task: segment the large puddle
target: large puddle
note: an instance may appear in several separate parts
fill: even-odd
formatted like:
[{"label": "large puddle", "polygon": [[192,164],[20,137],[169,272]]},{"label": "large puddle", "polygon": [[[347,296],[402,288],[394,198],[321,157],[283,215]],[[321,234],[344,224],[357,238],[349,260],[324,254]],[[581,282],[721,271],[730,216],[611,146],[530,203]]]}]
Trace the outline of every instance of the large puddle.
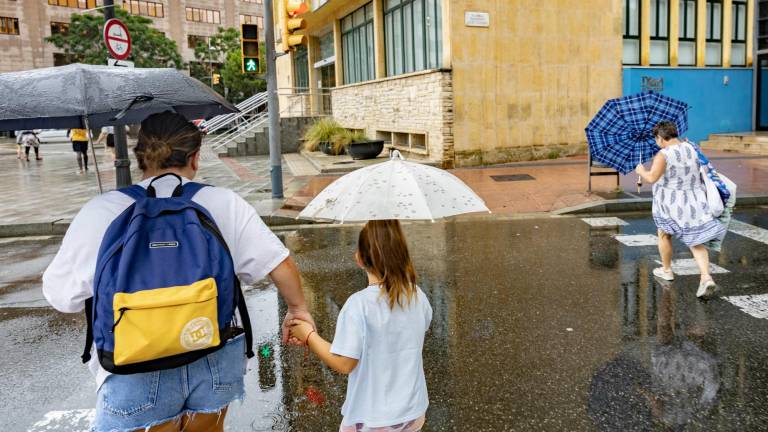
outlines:
[{"label": "large puddle", "polygon": [[[424,431],[595,430],[727,430],[764,428],[767,423],[768,382],[766,322],[746,315],[720,299],[706,303],[695,300],[697,276],[681,276],[667,287],[652,278],[655,248],[623,246],[613,235],[655,232],[650,221],[638,219],[623,227],[593,228],[576,219],[527,221],[424,223],[405,226],[421,287],[429,297],[435,314],[423,354],[431,403]],[[249,394],[244,404],[234,408],[228,425],[230,430],[337,431],[347,378],[329,370],[312,357],[305,362],[302,348],[280,348],[277,337],[278,311],[284,312],[273,289],[259,292],[250,299],[262,349],[248,377]],[[300,265],[305,292],[321,334],[331,340],[338,312],[349,295],[367,284],[352,259],[359,226],[347,226],[330,229],[309,229],[285,232],[284,238]],[[720,283],[735,290],[758,291],[768,279],[761,265],[764,246],[732,234],[715,262],[731,272],[717,276]]]}]

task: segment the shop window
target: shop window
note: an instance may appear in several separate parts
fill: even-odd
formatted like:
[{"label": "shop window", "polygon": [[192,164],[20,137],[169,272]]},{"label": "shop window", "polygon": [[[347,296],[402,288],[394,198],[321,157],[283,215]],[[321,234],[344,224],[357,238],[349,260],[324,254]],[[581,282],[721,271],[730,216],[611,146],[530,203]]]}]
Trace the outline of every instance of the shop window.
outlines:
[{"label": "shop window", "polygon": [[679,37],[678,64],[681,66],[696,66],[696,54],[697,0],[680,0],[679,5]]},{"label": "shop window", "polygon": [[723,5],[722,0],[707,0],[706,9],[706,41],[705,66],[722,66],[722,33]]},{"label": "shop window", "polygon": [[373,9],[372,3],[369,3],[341,19],[344,81],[348,84],[371,80],[375,79]]},{"label": "shop window", "polygon": [[622,63],[626,65],[640,65],[640,31],[641,9],[641,0],[624,0],[623,17],[623,52]]},{"label": "shop window", "polygon": [[650,16],[650,65],[669,65],[669,0],[650,0],[651,5]]},{"label": "shop window", "polygon": [[733,0],[732,6],[733,24],[732,28],[731,57],[731,66],[746,66],[746,60],[747,56],[746,47],[747,19],[747,4],[746,0]]},{"label": "shop window", "polygon": [[384,4],[385,8],[384,16],[386,65],[387,75],[392,76],[421,70],[438,68],[441,64],[442,52],[442,33],[441,0],[386,0]]}]

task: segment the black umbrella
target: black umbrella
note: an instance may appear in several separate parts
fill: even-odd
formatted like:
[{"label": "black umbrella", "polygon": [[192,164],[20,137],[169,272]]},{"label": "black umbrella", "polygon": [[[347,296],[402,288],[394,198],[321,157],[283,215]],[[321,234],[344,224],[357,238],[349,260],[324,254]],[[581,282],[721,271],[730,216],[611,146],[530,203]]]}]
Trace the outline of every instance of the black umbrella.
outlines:
[{"label": "black umbrella", "polygon": [[237,112],[237,108],[201,82],[174,69],[152,68],[129,68],[73,64],[66,66],[0,74],[0,130],[95,128],[139,123],[149,115],[169,110],[175,111],[189,119],[206,119],[222,114]]},{"label": "black umbrella", "polygon": [[190,120],[208,118],[223,114],[237,112],[237,108],[201,82],[174,69],[146,68],[129,68],[74,64],[66,66],[0,74],[0,130],[91,128],[139,123],[149,115],[171,109]]}]

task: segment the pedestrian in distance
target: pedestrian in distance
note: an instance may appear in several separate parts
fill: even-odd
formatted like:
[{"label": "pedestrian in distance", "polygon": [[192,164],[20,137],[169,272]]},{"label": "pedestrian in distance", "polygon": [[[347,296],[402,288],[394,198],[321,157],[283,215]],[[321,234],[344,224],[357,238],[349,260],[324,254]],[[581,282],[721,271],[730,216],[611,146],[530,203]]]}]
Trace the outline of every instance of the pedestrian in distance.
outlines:
[{"label": "pedestrian in distance", "polygon": [[35,130],[24,130],[22,131],[17,131],[17,142],[18,146],[17,151],[17,158],[21,160],[22,148],[25,156],[25,160],[29,161],[30,148],[34,148],[36,160],[42,160],[39,154],[39,148],[40,142]]},{"label": "pedestrian in distance", "polygon": [[75,154],[79,169],[78,173],[83,174],[88,172],[88,154],[87,156],[88,148],[89,132],[85,129],[69,129],[68,135],[72,143],[72,147]]},{"label": "pedestrian in distance", "polygon": [[115,152],[114,126],[107,126],[102,128],[99,136],[96,142],[97,145],[100,145],[105,140],[105,151],[108,151],[111,156],[111,160],[114,161],[116,157]]},{"label": "pedestrian in distance", "polygon": [[247,358],[253,356],[250,321],[239,281],[249,285],[270,276],[288,307],[282,329],[284,342],[289,342],[289,323],[296,318],[313,323],[305,303],[298,270],[286,247],[267,227],[252,206],[231,190],[192,182],[198,172],[202,134],[180,114],[165,112],[144,119],[134,152],[144,179],[136,185],[99,195],[85,205],[72,222],[53,261],[43,275],[43,293],[48,302],[60,311],[74,314],[85,307],[90,336],[83,355],[96,379],[97,403],[93,431],[158,431],[221,432],[229,404],[244,397],[244,378],[247,368]]},{"label": "pedestrian in distance", "polygon": [[338,372],[349,375],[346,398],[341,411],[344,417],[339,432],[419,432],[425,422],[428,399],[422,356],[425,333],[428,329],[432,318],[432,309],[425,294],[416,284],[416,276],[400,224],[398,220],[376,220],[367,222],[360,234],[355,260],[368,276],[368,286],[348,298],[338,316],[333,342],[329,343],[318,334],[311,323],[297,319],[292,321],[291,336],[302,342],[328,366]]},{"label": "pedestrian in distance", "polygon": [[661,150],[653,159],[652,166],[649,171],[640,163],[636,168],[636,172],[647,182],[653,184],[653,194],[652,215],[658,229],[659,249],[663,266],[653,270],[654,276],[667,281],[675,280],[671,265],[673,252],[672,241],[673,236],[681,241],[689,247],[700,271],[700,281],[696,295],[700,298],[710,297],[718,288],[710,274],[708,249],[703,245],[714,239],[722,239],[726,233],[726,227],[716,220],[709,208],[705,187],[700,175],[698,154],[692,143],[679,140],[676,124],[670,121],[661,121],[652,130],[657,143]]}]

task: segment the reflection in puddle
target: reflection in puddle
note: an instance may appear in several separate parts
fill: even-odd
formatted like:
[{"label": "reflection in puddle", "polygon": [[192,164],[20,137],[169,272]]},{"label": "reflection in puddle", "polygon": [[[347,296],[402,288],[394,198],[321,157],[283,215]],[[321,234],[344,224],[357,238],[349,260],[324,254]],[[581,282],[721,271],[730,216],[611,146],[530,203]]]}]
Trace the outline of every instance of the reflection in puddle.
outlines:
[{"label": "reflection in puddle", "polygon": [[[765,323],[736,310],[728,302],[700,302],[695,299],[695,277],[682,277],[665,287],[652,278],[653,259],[648,248],[626,247],[612,238],[617,234],[637,234],[632,229],[653,232],[650,220],[633,222],[633,227],[592,228],[578,220],[550,220],[461,222],[404,224],[422,289],[428,296],[435,315],[425,342],[424,357],[430,400],[425,431],[634,430],[710,430],[757,429],[765,426],[766,374]],[[228,424],[228,430],[268,430],[310,432],[338,430],[347,379],[325,367],[313,356],[305,360],[303,348],[279,345],[279,319],[286,310],[273,288],[252,293],[249,299],[259,352],[258,361],[252,360],[246,381],[249,394],[244,404],[234,408],[239,412]],[[350,294],[366,286],[365,277],[351,260],[360,226],[288,231],[283,238],[300,265],[305,293],[321,334],[332,337],[338,312]],[[725,267],[733,266],[725,257],[728,243],[719,261]],[[724,282],[738,273],[722,275]]]}]

